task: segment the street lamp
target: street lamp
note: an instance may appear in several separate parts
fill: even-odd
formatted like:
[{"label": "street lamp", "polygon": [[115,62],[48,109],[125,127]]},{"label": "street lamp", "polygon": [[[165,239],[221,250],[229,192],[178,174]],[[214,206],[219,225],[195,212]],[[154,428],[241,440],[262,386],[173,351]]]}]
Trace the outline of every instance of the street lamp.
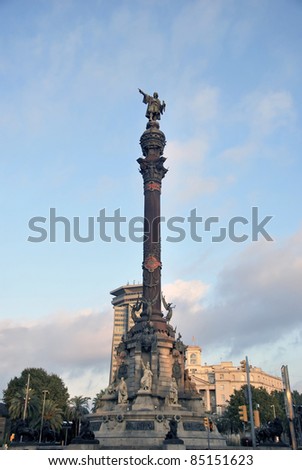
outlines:
[{"label": "street lamp", "polygon": [[275,420],[276,416],[275,405],[273,404],[269,406],[272,408],[273,412],[273,417]]},{"label": "street lamp", "polygon": [[23,415],[23,419],[25,422],[26,418],[27,410],[29,399],[29,393],[31,389],[29,388],[30,380],[30,374],[28,374],[27,384],[26,389],[25,401]]},{"label": "street lamp", "polygon": [[41,443],[42,437],[43,426],[44,420],[44,416],[45,406],[46,396],[48,392],[49,394],[48,390],[44,390],[42,391],[43,395],[43,404],[42,409],[41,424],[40,428],[39,443]]},{"label": "street lamp", "polygon": [[248,360],[248,357],[246,356],[245,360],[244,360],[240,362],[242,371],[246,372],[247,384],[247,392],[248,396],[249,412],[250,420],[251,432],[252,444],[254,450],[256,447],[256,440],[255,431],[254,418],[252,404],[252,393],[250,381],[250,368]]},{"label": "street lamp", "polygon": [[[25,423],[27,411],[29,399],[29,394],[31,390],[29,386],[30,384],[30,374],[28,374],[26,390],[26,393],[24,399],[25,400],[24,407],[23,416],[23,420]],[[23,435],[21,435],[20,438],[20,442],[24,441],[23,440]]]}]

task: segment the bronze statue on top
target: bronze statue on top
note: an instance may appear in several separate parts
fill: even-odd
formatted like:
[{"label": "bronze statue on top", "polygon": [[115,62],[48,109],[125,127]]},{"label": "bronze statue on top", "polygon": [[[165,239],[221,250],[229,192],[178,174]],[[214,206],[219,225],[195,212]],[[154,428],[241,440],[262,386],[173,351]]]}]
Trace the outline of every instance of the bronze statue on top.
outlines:
[{"label": "bronze statue on top", "polygon": [[172,317],[173,313],[173,308],[177,307],[174,305],[173,307],[172,303],[170,303],[166,302],[164,295],[162,293],[162,301],[164,306],[168,313],[167,313],[166,317],[166,321],[169,323]]},{"label": "bronze statue on top", "polygon": [[143,95],[143,103],[147,104],[146,117],[151,121],[161,120],[161,115],[165,111],[166,105],[164,101],[163,100],[162,104],[158,97],[158,93],[156,92],[153,93],[153,97],[145,93],[140,89],[139,88],[139,92]]}]

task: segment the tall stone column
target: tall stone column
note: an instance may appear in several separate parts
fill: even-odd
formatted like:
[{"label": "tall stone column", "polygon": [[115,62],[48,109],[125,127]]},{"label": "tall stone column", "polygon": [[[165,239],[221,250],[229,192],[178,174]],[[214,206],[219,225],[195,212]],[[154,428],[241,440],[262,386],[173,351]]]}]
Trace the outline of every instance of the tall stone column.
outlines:
[{"label": "tall stone column", "polygon": [[148,121],[146,130],[141,137],[140,143],[144,157],[137,160],[140,166],[140,171],[143,177],[144,185],[144,230],[143,269],[143,309],[141,317],[143,321],[150,321],[155,327],[162,328],[166,322],[161,311],[161,267],[162,269],[161,257],[160,215],[161,182],[168,170],[163,166],[166,159],[162,156],[166,141],[164,133],[159,128],[159,123],[156,121]]}]

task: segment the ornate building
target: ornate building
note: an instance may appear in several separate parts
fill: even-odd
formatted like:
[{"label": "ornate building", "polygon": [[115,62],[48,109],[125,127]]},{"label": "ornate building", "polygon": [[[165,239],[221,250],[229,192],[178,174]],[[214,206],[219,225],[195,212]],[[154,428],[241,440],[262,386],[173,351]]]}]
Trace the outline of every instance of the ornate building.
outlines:
[{"label": "ornate building", "polygon": [[[243,385],[246,384],[246,373],[242,370],[241,366],[236,366],[230,361],[214,365],[202,365],[202,349],[198,346],[187,346],[186,353],[186,368],[195,384],[198,391],[201,395],[206,410],[211,412],[220,414],[224,411],[228,404],[228,400],[235,390],[240,390]],[[251,385],[257,388],[263,387],[270,393],[275,390],[279,391],[283,391],[282,379],[265,373],[261,368],[250,366],[250,377]]]}]

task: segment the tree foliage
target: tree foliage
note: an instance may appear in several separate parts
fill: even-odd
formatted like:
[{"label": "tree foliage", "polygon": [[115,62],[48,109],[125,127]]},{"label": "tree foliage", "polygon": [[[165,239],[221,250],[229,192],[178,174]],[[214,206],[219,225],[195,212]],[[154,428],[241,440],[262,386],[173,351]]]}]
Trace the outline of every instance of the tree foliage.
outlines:
[{"label": "tree foliage", "polygon": [[48,374],[43,368],[28,368],[23,370],[20,376],[12,379],[8,384],[7,388],[3,391],[4,397],[4,401],[9,411],[10,418],[13,420],[23,419],[24,415],[25,401],[27,390],[28,378],[29,380],[28,401],[26,413],[26,418],[29,425],[34,428],[38,427],[41,421],[43,402],[43,390],[48,390],[47,399],[45,402],[45,413],[47,412],[49,416],[47,419],[53,429],[59,429],[59,422],[62,423],[63,415],[67,412],[69,395],[67,388],[60,377],[55,374]]},{"label": "tree foliage", "polygon": [[63,419],[63,415],[62,411],[58,406],[53,400],[45,400],[44,412],[43,417],[45,423],[48,422],[52,430],[60,430],[62,425]]},{"label": "tree foliage", "polygon": [[95,397],[92,402],[92,412],[95,413],[97,409],[102,407],[103,403],[102,402],[102,398],[105,392],[105,389],[102,389]]},{"label": "tree foliage", "polygon": [[76,436],[79,434],[80,430],[80,426],[81,420],[85,415],[89,413],[89,405],[88,403],[91,397],[75,396],[69,400],[69,414],[76,424],[76,428],[75,432]]},{"label": "tree foliage", "polygon": [[[288,421],[286,416],[284,400],[284,393],[279,391],[275,391],[270,394],[263,388],[256,388],[252,386],[251,388],[252,394],[252,404],[253,410],[259,409],[261,425],[266,424],[271,421],[276,417],[281,419],[284,429],[287,430],[288,426]],[[227,432],[236,433],[243,431],[245,424],[240,420],[239,413],[239,406],[244,405],[248,405],[247,385],[245,385],[239,390],[235,390],[233,394],[231,395],[228,406],[225,412],[217,421],[217,425],[220,432],[227,433]],[[294,406],[302,404],[302,395],[295,391],[292,394]],[[248,408],[248,417],[250,416]]]},{"label": "tree foliage", "polygon": [[30,375],[30,380],[29,385],[32,395],[42,400],[43,396],[43,390],[48,390],[48,398],[55,402],[60,409],[65,410],[68,403],[69,396],[67,388],[61,378],[55,374],[48,374],[43,368],[28,368],[23,370],[20,377],[16,377],[9,382],[6,390],[4,390],[4,400],[8,408],[9,408],[11,400],[19,393],[23,393],[27,385],[28,376]]}]

